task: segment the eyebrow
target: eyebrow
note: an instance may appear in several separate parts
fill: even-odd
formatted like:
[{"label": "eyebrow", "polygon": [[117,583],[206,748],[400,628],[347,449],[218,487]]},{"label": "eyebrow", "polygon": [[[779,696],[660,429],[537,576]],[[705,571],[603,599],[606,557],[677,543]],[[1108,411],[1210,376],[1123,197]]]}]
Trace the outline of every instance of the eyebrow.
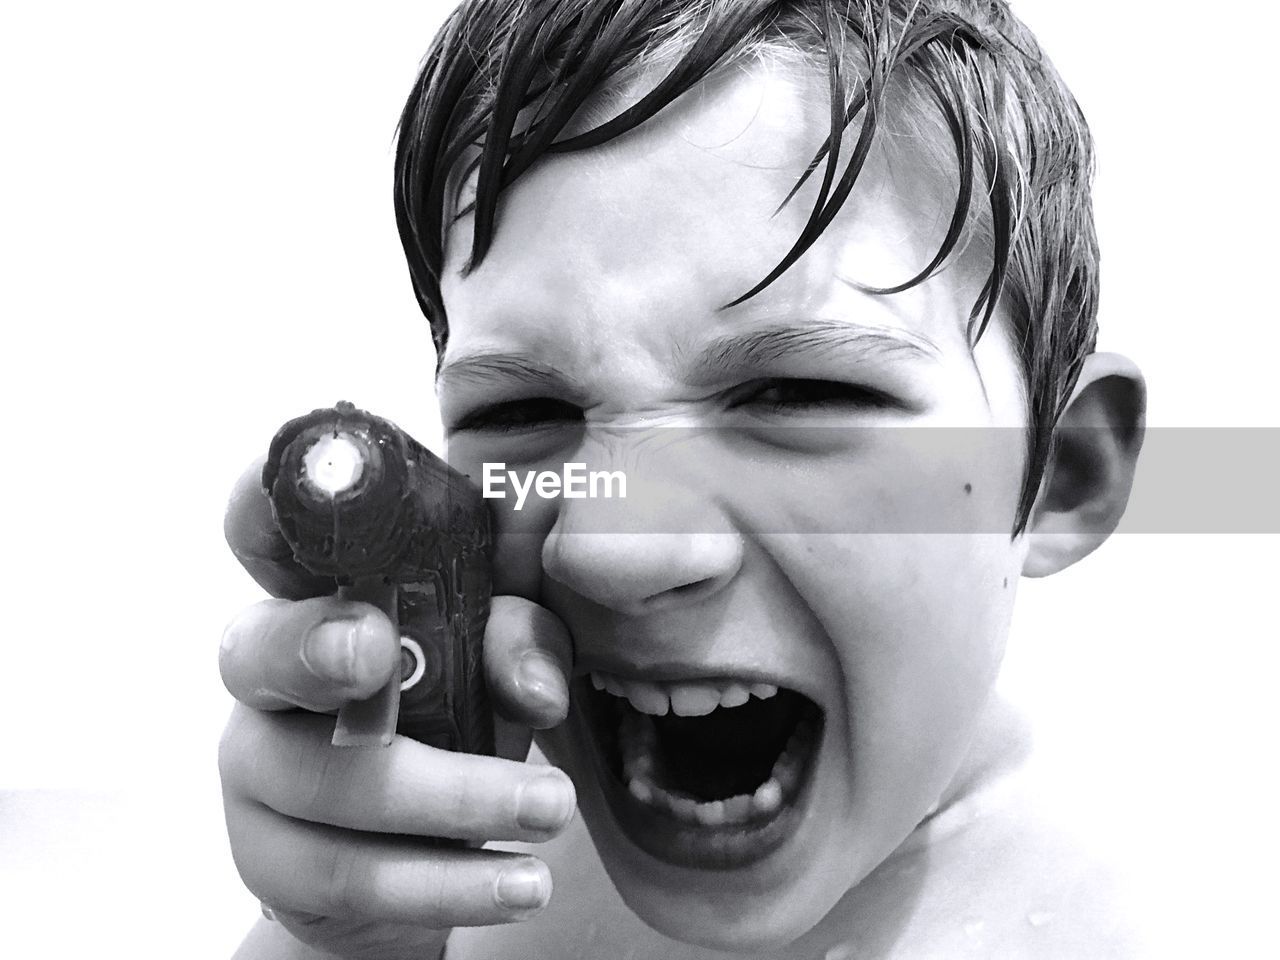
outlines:
[{"label": "eyebrow", "polygon": [[813,318],[797,322],[781,323],[718,339],[702,350],[693,367],[700,372],[699,380],[745,369],[752,370],[781,361],[810,361],[829,358],[835,352],[871,359],[889,359],[938,360],[942,352],[929,338],[908,331],[862,325],[842,320]]},{"label": "eyebrow", "polygon": [[584,393],[579,383],[553,366],[539,361],[533,357],[497,352],[479,352],[444,364],[437,375],[437,385],[447,384],[456,386],[464,382],[481,386],[497,381],[508,383],[515,382],[538,388],[554,386],[574,396]]},{"label": "eyebrow", "polygon": [[[864,358],[938,359],[941,351],[928,338],[906,331],[855,324],[848,321],[817,318],[781,323],[714,340],[700,351],[693,364],[691,382],[703,384],[732,373],[754,370],[782,361],[799,362],[830,358],[833,352],[852,353]],[[517,383],[537,388],[554,388],[571,398],[586,394],[580,383],[554,366],[529,356],[498,352],[479,352],[443,364],[436,383],[456,387],[463,383],[482,386],[496,382]]]}]

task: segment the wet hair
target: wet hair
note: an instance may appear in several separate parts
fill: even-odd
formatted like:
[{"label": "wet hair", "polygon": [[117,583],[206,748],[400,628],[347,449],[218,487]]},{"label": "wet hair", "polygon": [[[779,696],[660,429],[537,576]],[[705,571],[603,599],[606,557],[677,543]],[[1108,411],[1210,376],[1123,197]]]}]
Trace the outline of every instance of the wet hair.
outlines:
[{"label": "wet hair", "polygon": [[[967,319],[970,344],[977,344],[999,306],[1004,308],[1022,369],[1028,409],[1027,463],[1013,533],[1025,528],[1052,448],[1054,428],[1096,341],[1098,257],[1090,196],[1092,141],[1078,105],[1030,33],[999,0],[463,0],[438,33],[402,114],[395,160],[395,211],[415,293],[429,321],[439,357],[447,344],[448,321],[441,293],[446,233],[461,213],[454,208],[457,183],[474,180],[474,198],[462,212],[475,214],[467,271],[482,263],[495,234],[499,196],[544,155],[589,149],[620,137],[659,113],[717,69],[772,48],[799,52],[825,72],[830,88],[830,130],[784,205],[803,184],[817,178],[817,198],[794,246],[772,271],[732,303],[755,296],[795,263],[823,232],[852,192],[869,152],[903,102],[927,118],[954,165],[956,197],[944,241],[915,276],[891,287],[862,288],[886,296],[923,283],[980,235],[989,251],[989,272]],[[583,131],[570,126],[594,97],[655,64],[663,69],[634,102]]]}]

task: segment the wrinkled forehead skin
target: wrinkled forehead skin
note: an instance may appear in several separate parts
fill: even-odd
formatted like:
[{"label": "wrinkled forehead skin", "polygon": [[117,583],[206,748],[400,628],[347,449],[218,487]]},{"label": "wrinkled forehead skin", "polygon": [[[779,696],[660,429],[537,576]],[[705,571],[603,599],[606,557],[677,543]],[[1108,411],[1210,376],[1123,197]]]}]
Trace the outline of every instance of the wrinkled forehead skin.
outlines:
[{"label": "wrinkled forehead skin", "polygon": [[[716,72],[644,126],[608,144],[582,152],[547,156],[502,196],[494,246],[466,281],[460,274],[470,255],[472,217],[461,216],[449,231],[442,288],[450,322],[450,341],[443,360],[511,346],[513,336],[527,349],[591,345],[605,324],[651,316],[650,337],[670,338],[667,310],[674,294],[686,305],[685,335],[668,349],[684,350],[716,328],[732,329],[750,318],[823,315],[853,311],[861,322],[910,331],[952,351],[955,360],[1011,351],[1006,318],[998,311],[992,328],[971,353],[965,324],[991,265],[987,231],[981,222],[939,277],[890,296],[868,296],[856,285],[891,286],[918,274],[941,244],[955,205],[957,174],[940,126],[902,89],[895,90],[880,135],[849,201],[814,246],[770,287],[738,306],[721,310],[766,277],[803,231],[822,179],[822,168],[779,210],[829,133],[828,86],[820,68],[795,52],[765,50]],[[593,126],[635,100],[662,74],[658,66],[597,94],[565,136]],[[1014,392],[1000,420],[1005,426],[1025,424],[1025,389],[1013,368],[1008,383],[979,383],[979,389]],[[843,144],[837,169],[842,170],[856,135],[856,123]],[[458,189],[457,210],[471,202],[471,183]]]}]

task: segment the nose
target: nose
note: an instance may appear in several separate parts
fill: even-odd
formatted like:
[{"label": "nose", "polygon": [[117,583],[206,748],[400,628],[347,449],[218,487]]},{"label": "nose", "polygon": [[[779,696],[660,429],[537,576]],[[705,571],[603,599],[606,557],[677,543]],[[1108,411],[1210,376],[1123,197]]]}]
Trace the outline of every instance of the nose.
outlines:
[{"label": "nose", "polygon": [[581,596],[623,615],[639,615],[697,603],[715,594],[733,579],[743,563],[743,541],[715,504],[699,500],[692,491],[675,489],[665,483],[660,491],[644,489],[630,477],[627,500],[566,500],[542,548],[544,574]]}]

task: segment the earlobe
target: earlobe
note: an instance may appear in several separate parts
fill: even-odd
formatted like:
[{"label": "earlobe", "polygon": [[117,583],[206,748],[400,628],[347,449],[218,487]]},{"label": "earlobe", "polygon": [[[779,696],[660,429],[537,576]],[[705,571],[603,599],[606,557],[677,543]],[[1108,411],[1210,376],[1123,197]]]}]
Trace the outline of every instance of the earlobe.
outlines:
[{"label": "earlobe", "polygon": [[1028,548],[1022,571],[1025,576],[1036,577],[1050,575],[1078,561],[1098,547],[1116,528],[1126,508],[1143,439],[1145,419],[1145,383],[1135,363],[1118,354],[1096,353],[1087,357],[1075,389],[1055,431],[1055,446],[1046,468],[1027,532]]}]

